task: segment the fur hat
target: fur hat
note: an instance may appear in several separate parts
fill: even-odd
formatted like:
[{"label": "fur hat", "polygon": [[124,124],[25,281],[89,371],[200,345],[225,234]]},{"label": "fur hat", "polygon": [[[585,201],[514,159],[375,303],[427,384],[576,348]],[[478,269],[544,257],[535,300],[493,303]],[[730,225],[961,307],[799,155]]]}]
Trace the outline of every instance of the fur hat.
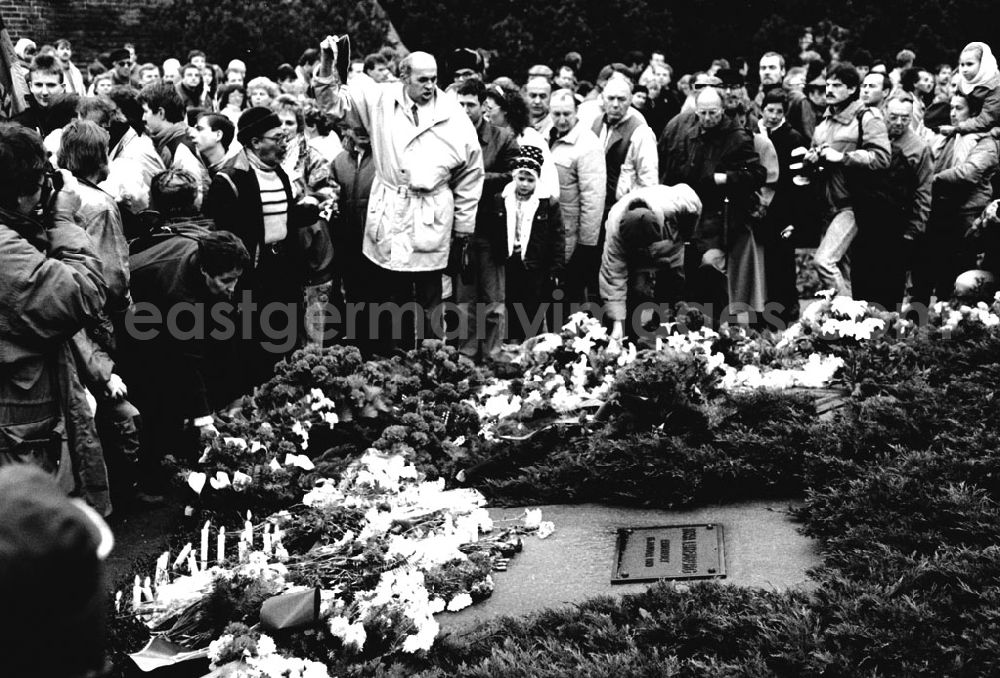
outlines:
[{"label": "fur hat", "polygon": [[268,131],[281,126],[281,122],[277,115],[268,108],[264,107],[252,107],[243,112],[239,118],[236,137],[243,146],[248,146],[251,139],[261,136]]}]

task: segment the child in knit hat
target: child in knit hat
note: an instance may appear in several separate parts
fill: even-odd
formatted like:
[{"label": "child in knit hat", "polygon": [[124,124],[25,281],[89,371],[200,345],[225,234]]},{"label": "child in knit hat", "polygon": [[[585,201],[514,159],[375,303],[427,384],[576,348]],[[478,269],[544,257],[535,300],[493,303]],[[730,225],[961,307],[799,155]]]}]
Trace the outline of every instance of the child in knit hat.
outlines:
[{"label": "child in knit hat", "polygon": [[512,180],[503,190],[496,200],[496,227],[492,231],[497,234],[494,250],[500,260],[506,262],[506,297],[508,324],[508,338],[516,340],[524,340],[544,330],[545,310],[541,303],[548,300],[553,277],[558,276],[564,265],[564,245],[565,235],[557,196],[549,196],[539,182],[543,156],[542,149],[527,145],[521,147],[519,154],[511,164]]}]

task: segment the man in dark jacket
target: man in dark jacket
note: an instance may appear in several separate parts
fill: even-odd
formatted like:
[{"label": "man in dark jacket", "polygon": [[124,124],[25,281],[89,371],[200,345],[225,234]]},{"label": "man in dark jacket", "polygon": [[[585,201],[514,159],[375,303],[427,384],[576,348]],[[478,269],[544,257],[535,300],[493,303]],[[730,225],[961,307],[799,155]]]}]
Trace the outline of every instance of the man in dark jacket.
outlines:
[{"label": "man in dark jacket", "polygon": [[906,271],[913,263],[916,244],[924,233],[931,208],[934,167],[930,149],[925,141],[912,130],[914,100],[911,94],[901,91],[885,103],[888,134],[891,146],[891,157],[886,184],[889,205],[885,213],[887,218],[876,228],[861,229],[853,245],[855,266],[852,272],[853,290],[857,297],[880,305],[889,310],[895,310],[903,299]]},{"label": "man in dark jacket", "polygon": [[[0,127],[0,262],[0,396],[0,463],[33,463],[57,475],[64,490],[75,490],[104,515],[110,512],[107,472],[89,408],[70,348],[70,338],[86,325],[97,323],[106,301],[106,285],[101,272],[101,263],[86,232],[76,224],[74,216],[82,203],[73,188],[77,183],[69,173],[60,174],[66,186],[57,191],[59,180],[47,173],[46,151],[38,134],[19,125],[2,123]],[[40,204],[44,208],[40,218],[35,211]]]},{"label": "man in dark jacket", "polygon": [[[130,257],[133,308],[122,352],[131,395],[144,418],[141,464],[145,485],[155,490],[159,462],[166,453],[194,453],[195,437],[186,435],[197,429],[203,437],[214,434],[213,413],[240,394],[224,359],[233,342],[218,332],[233,334],[232,304],[217,304],[231,299],[242,272],[249,266],[249,256],[241,240],[229,231],[209,232],[203,224],[172,219],[168,229],[155,234]],[[194,195],[193,177],[177,171],[158,176],[152,187],[154,206],[171,205],[178,197],[191,203]],[[181,305],[192,312],[170,314]]]},{"label": "man in dark jacket", "polygon": [[685,251],[685,264],[688,301],[709,304],[710,315],[718,321],[728,302],[726,271],[726,250],[729,233],[746,224],[755,190],[764,184],[766,171],[759,161],[751,135],[724,114],[723,101],[716,88],[706,87],[696,94],[696,121],[693,125],[688,116],[678,116],[668,124],[659,143],[661,183],[667,185],[685,183],[694,188],[703,205],[701,216]]},{"label": "man in dark jacket", "polygon": [[[488,219],[488,209],[480,209],[477,215],[475,232],[469,243],[469,270],[458,272],[453,277],[454,300],[459,306],[463,315],[459,320],[460,337],[459,342],[460,351],[474,359],[487,357],[498,350],[503,336],[505,320],[505,276],[504,257],[497,257],[490,244],[491,240],[489,229],[497,226]],[[456,93],[459,101],[474,124],[483,154],[485,174],[481,205],[489,206],[510,180],[510,165],[518,153],[518,144],[510,129],[496,127],[483,118],[482,104],[487,92],[481,80],[472,78],[462,82]]]}]

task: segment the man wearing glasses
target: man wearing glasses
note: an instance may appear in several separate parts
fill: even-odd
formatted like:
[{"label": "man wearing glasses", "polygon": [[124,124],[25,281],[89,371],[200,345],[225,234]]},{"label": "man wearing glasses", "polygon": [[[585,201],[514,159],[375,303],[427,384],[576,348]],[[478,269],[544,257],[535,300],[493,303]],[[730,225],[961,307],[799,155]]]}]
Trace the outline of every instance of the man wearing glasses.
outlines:
[{"label": "man wearing glasses", "polygon": [[[280,165],[286,151],[287,140],[280,118],[268,108],[253,107],[240,114],[236,137],[243,147],[215,176],[204,205],[204,213],[213,219],[219,229],[233,232],[242,240],[249,254],[251,264],[241,278],[239,292],[248,291],[255,307],[240,303],[240,313],[245,314],[240,327],[252,327],[252,336],[241,337],[236,358],[240,365],[243,393],[271,377],[275,363],[294,347],[279,345],[275,339],[295,333],[301,318],[304,280],[297,255],[296,228],[298,224],[290,179]],[[279,303],[285,309],[281,314],[267,310],[272,303],[277,310]]]},{"label": "man wearing glasses", "polygon": [[111,52],[109,58],[111,65],[112,79],[115,85],[127,86],[131,87],[131,71],[134,64],[130,51],[123,47],[115,49]]}]

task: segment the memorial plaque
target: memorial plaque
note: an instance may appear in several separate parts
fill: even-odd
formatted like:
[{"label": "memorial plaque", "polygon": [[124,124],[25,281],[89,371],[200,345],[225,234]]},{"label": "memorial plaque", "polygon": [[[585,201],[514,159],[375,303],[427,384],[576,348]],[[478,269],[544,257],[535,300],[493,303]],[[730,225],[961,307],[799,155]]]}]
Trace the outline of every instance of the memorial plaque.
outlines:
[{"label": "memorial plaque", "polygon": [[724,531],[721,524],[697,524],[668,526],[619,528],[617,534],[612,584],[655,581],[662,579],[705,579],[725,577]]}]

